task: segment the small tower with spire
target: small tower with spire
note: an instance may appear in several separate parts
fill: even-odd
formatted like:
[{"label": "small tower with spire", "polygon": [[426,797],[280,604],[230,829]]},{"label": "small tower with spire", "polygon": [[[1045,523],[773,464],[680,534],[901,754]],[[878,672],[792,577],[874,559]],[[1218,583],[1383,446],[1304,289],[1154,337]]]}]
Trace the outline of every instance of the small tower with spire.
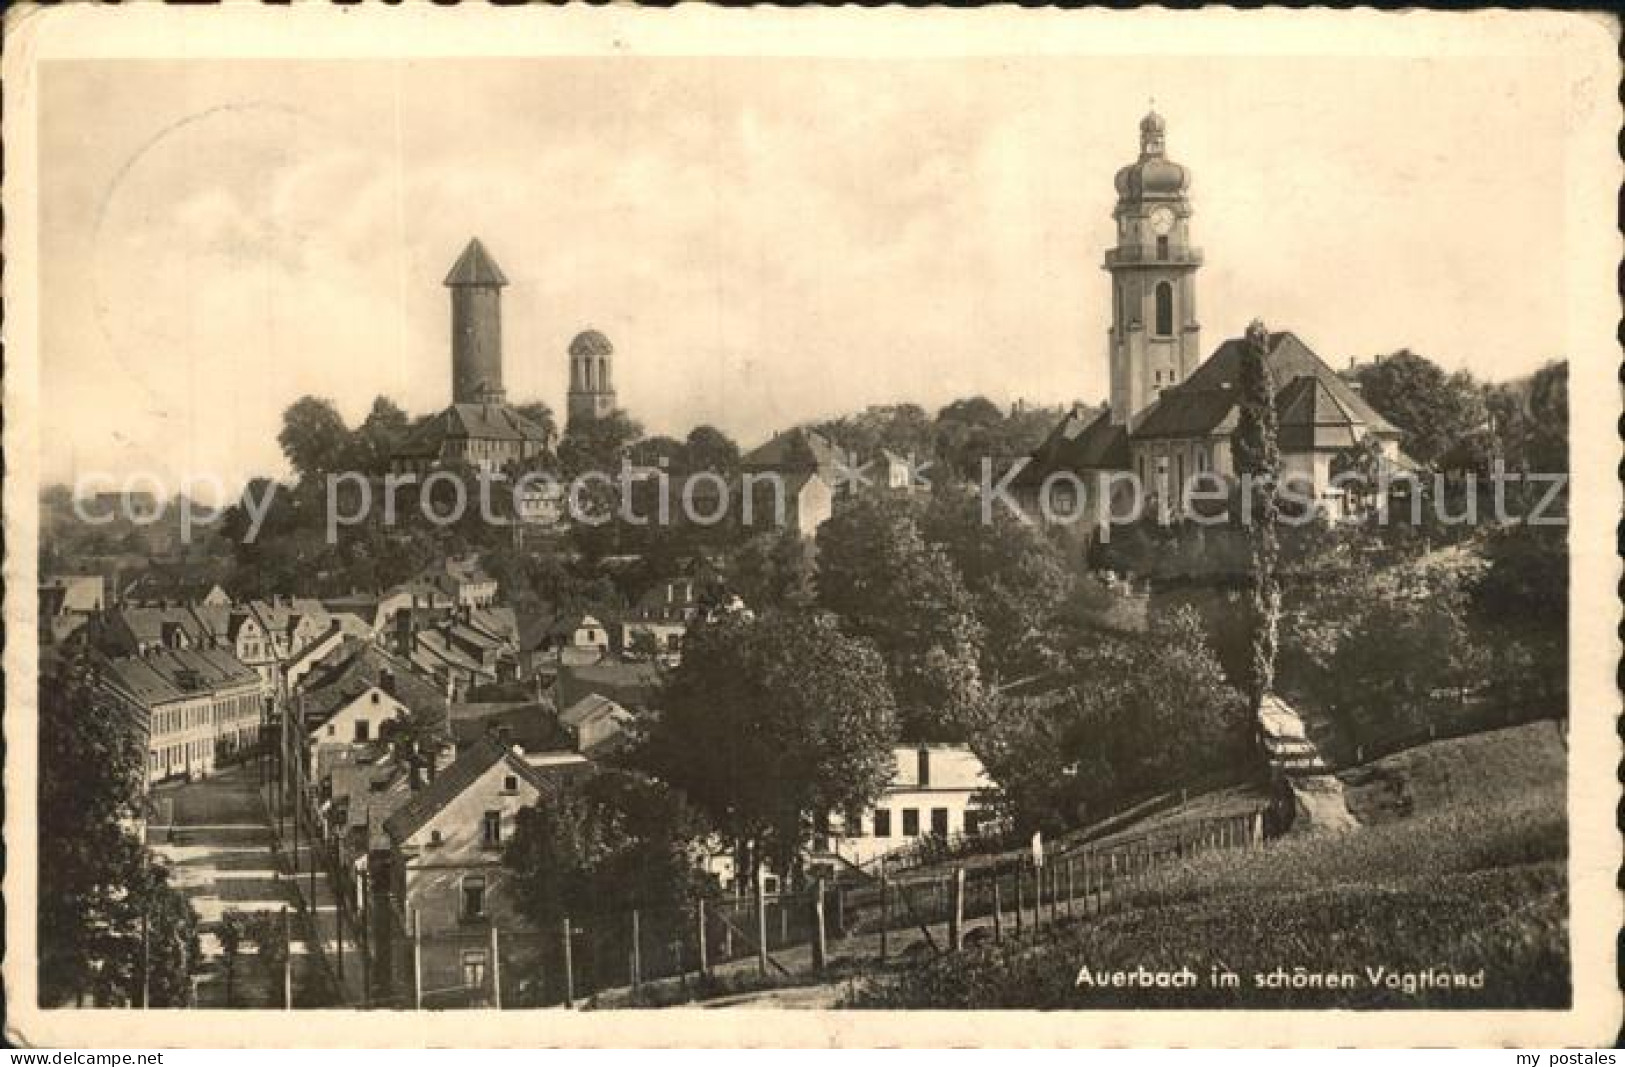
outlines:
[{"label": "small tower with spire", "polygon": [[502,403],[505,398],[502,373],[501,326],[501,289],[509,283],[477,237],[470,241],[443,282],[451,291],[453,403]]}]

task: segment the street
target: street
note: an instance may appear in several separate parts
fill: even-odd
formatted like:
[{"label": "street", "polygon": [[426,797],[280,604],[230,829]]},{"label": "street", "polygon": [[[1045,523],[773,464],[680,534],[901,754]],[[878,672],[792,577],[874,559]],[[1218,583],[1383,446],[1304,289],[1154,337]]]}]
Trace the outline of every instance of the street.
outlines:
[{"label": "street", "polygon": [[[290,949],[294,1006],[322,1006],[333,1002],[329,983],[319,961],[310,952],[308,927],[289,879],[279,872],[271,848],[272,834],[259,798],[254,764],[229,768],[208,779],[158,788],[154,795],[162,818],[172,820],[166,825],[149,825],[148,844],[173,872],[173,884],[184,893],[200,917],[203,967],[195,979],[198,1007],[228,1007],[227,984],[218,930],[221,917],[226,911],[288,913],[292,937]],[[230,1007],[280,1007],[282,974],[272,973],[260,962],[257,945],[244,941],[231,983]]]}]

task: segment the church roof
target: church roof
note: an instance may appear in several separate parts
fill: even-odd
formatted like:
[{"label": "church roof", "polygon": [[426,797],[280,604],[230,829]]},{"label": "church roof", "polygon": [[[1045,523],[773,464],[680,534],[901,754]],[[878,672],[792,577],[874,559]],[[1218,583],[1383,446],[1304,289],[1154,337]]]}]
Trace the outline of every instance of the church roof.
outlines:
[{"label": "church roof", "polygon": [[451,439],[523,441],[548,442],[548,434],[544,428],[521,415],[507,403],[454,403],[416,429],[401,447],[398,454],[406,456],[438,456],[445,441]]},{"label": "church roof", "polygon": [[1125,425],[1112,423],[1108,409],[1091,416],[1080,404],[1067,414],[1032,454],[1031,460],[1016,477],[1013,484],[1019,487],[1039,486],[1048,475],[1062,470],[1125,469],[1129,466],[1128,439]]},{"label": "church roof", "polygon": [[[1279,332],[1268,335],[1265,360],[1277,388],[1276,401],[1281,447],[1291,450],[1342,448],[1368,433],[1383,436],[1397,435],[1399,431],[1365,402],[1353,389],[1293,333]],[[1175,438],[1223,434],[1233,431],[1239,412],[1240,374],[1246,342],[1242,337],[1227,340],[1185,381],[1164,391],[1155,405],[1146,410],[1132,434],[1135,439]]]},{"label": "church roof", "polygon": [[508,280],[476,236],[472,238],[446,277],[444,284],[448,286],[504,286],[508,284]]}]

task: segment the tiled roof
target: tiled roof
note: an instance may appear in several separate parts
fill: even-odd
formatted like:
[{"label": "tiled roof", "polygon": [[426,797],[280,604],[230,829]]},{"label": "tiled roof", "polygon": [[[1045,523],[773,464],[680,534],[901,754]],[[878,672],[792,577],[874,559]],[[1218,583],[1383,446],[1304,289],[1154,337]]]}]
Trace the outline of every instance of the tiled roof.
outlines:
[{"label": "tiled roof", "polygon": [[508,280],[477,237],[471,239],[442,283],[449,286],[504,286],[508,284]]},{"label": "tiled roof", "polygon": [[608,661],[583,665],[560,665],[556,683],[557,705],[566,709],[590,694],[604,696],[628,708],[637,709],[647,708],[656,697],[662,684],[662,673],[658,665],[646,662]]},{"label": "tiled roof", "polygon": [[799,428],[779,434],[745,455],[740,462],[742,467],[748,470],[771,470],[783,473],[807,473],[828,472],[833,470],[838,458],[836,448],[820,433],[804,428]]},{"label": "tiled roof", "polygon": [[516,773],[530,781],[537,789],[547,791],[551,788],[545,776],[530,766],[519,756],[492,737],[485,737],[469,748],[387,819],[383,829],[396,844],[403,842],[452,802],[494,766],[505,760]]},{"label": "tiled roof", "polygon": [[1065,416],[1032,454],[1030,461],[1013,479],[1016,486],[1038,486],[1049,475],[1058,471],[1110,470],[1127,469],[1129,462],[1126,427],[1111,421],[1109,411],[1102,411],[1091,418],[1086,409],[1076,407]]},{"label": "tiled roof", "polygon": [[123,583],[122,598],[140,602],[167,600],[183,602],[197,600],[208,594],[219,582],[209,570],[194,564],[153,563]]},{"label": "tiled roof", "polygon": [[569,737],[560,729],[558,717],[551,701],[538,701],[454,706],[451,724],[454,739],[459,748],[467,747],[490,735],[505,732],[510,744],[517,745],[528,753],[569,747]]},{"label": "tiled roof", "polygon": [[336,649],[310,670],[300,687],[308,723],[318,723],[374,685],[385,689],[384,679],[387,671],[393,685],[395,698],[416,713],[443,716],[446,706],[446,696],[436,685],[423,677],[408,663],[365,640],[347,636]]},{"label": "tiled roof", "polygon": [[546,444],[550,438],[544,428],[521,415],[506,403],[463,403],[453,404],[418,427],[399,448],[398,455],[438,457],[447,440],[481,440],[528,441]]},{"label": "tiled roof", "polygon": [[116,611],[114,616],[123,626],[137,643],[144,645],[163,644],[167,628],[176,627],[193,643],[204,643],[211,636],[193,609],[186,607],[128,607]]},{"label": "tiled roof", "polygon": [[[1365,402],[1350,386],[1290,331],[1269,334],[1265,359],[1277,390],[1276,401],[1283,448],[1340,447],[1364,434],[1397,435],[1398,430]],[[1146,412],[1133,432],[1134,438],[1178,438],[1226,433],[1234,428],[1239,400],[1241,366],[1247,343],[1242,337],[1226,340],[1187,380],[1163,392],[1157,404]],[[1341,431],[1332,435],[1321,432],[1329,426]],[[1313,383],[1312,387],[1298,384],[1304,378]]]},{"label": "tiled roof", "polygon": [[43,578],[40,583],[41,591],[50,590],[58,592],[61,597],[55,601],[56,611],[86,613],[100,609],[104,605],[105,581],[101,575],[57,575]]},{"label": "tiled roof", "polygon": [[590,719],[600,714],[615,714],[628,715],[632,714],[614,700],[596,693],[589,693],[558,714],[558,722],[572,729],[577,729]]},{"label": "tiled roof", "polygon": [[140,704],[149,707],[178,700],[190,699],[213,692],[260,684],[259,675],[226,651],[217,649],[161,649],[142,656],[115,657],[105,661],[102,673],[103,680]]}]

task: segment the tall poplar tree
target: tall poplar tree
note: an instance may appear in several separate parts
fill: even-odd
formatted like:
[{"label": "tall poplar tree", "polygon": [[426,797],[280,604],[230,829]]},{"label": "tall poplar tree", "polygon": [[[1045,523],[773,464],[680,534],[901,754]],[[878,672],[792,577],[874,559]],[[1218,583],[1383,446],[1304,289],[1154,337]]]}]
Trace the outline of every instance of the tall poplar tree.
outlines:
[{"label": "tall poplar tree", "polygon": [[1247,693],[1255,712],[1273,687],[1281,603],[1281,589],[1277,572],[1279,549],[1277,529],[1280,464],[1277,414],[1274,401],[1275,387],[1267,362],[1269,334],[1261,320],[1254,320],[1248,328],[1240,368],[1240,414],[1233,438],[1236,468],[1241,484],[1240,505],[1250,547],[1251,658]]}]

